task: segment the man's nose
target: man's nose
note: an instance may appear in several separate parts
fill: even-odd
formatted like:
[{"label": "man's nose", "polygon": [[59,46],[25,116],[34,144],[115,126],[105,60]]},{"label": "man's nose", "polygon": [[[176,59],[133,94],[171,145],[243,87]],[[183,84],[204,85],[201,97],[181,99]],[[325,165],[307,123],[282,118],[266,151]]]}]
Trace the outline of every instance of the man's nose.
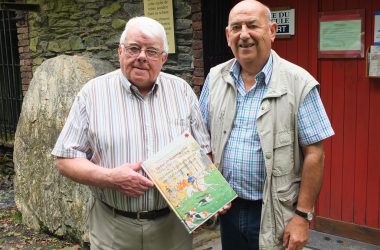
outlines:
[{"label": "man's nose", "polygon": [[138,60],[141,61],[146,61],[147,59],[147,58],[145,50],[141,50],[137,57]]},{"label": "man's nose", "polygon": [[242,27],[240,33],[240,38],[243,39],[248,38],[250,37],[249,32],[249,31],[246,25],[242,25]]}]

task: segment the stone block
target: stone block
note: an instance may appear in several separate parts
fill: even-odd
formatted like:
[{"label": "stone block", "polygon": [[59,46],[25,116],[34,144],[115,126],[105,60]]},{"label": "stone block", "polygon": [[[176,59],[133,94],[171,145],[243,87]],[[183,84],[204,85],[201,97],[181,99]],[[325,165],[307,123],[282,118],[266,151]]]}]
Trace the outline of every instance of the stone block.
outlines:
[{"label": "stone block", "polygon": [[62,55],[45,61],[37,68],[24,99],[21,113],[15,136],[14,149],[14,162],[15,172],[14,181],[16,205],[22,214],[23,223],[32,228],[39,230],[43,229],[57,235],[68,236],[81,241],[87,241],[87,226],[86,222],[90,193],[88,187],[73,182],[59,175],[54,163],[54,158],[50,153],[63,126],[75,96],[85,83],[96,76],[112,71],[114,67],[108,62],[77,56],[66,56]]}]

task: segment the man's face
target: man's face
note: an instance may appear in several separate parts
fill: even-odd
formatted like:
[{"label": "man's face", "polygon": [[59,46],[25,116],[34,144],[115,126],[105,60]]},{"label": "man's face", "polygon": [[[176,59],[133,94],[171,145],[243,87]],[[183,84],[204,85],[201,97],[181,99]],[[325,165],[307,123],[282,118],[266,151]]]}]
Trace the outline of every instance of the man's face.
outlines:
[{"label": "man's face", "polygon": [[271,49],[271,43],[274,41],[277,28],[275,23],[270,23],[266,14],[266,10],[259,2],[253,1],[243,1],[236,5],[231,11],[229,17],[229,24],[226,30],[226,34],[228,45],[231,49],[235,57],[241,64],[252,63],[256,64],[258,66],[264,66],[264,65],[269,57]]},{"label": "man's face", "polygon": [[[151,89],[163,66],[167,59],[167,53],[162,53],[163,47],[162,39],[155,37],[149,37],[144,34],[136,27],[131,27],[127,34],[126,38],[123,45],[120,45],[118,50],[120,67],[123,73],[128,80],[139,89],[142,95],[148,93]],[[158,56],[151,56],[151,51],[158,51]],[[137,49],[141,49],[141,52],[136,54],[131,52]]]}]

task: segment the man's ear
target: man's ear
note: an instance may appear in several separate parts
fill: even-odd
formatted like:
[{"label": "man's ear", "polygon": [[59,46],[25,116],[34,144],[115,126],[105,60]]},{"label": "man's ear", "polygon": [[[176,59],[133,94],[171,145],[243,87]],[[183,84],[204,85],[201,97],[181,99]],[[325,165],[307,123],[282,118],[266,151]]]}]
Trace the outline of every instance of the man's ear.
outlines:
[{"label": "man's ear", "polygon": [[168,57],[168,53],[163,53],[162,58],[162,64],[163,64],[167,61]]},{"label": "man's ear", "polygon": [[276,36],[277,30],[278,25],[276,24],[278,23],[274,22],[270,24],[270,30],[271,32],[270,37],[273,44],[274,41]]},{"label": "man's ear", "polygon": [[229,32],[229,28],[228,25],[225,29],[225,32],[228,46],[230,47],[229,39],[230,33]]},{"label": "man's ear", "polygon": [[122,53],[122,48],[121,44],[119,44],[118,49],[118,54],[120,58]]}]

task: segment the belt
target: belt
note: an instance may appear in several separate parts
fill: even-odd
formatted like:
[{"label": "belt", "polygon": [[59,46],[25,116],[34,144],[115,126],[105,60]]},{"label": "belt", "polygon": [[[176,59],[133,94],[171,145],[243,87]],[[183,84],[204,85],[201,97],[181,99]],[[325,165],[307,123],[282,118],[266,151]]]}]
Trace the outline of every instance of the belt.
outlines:
[{"label": "belt", "polygon": [[162,217],[169,214],[170,213],[170,209],[167,207],[163,208],[163,209],[148,211],[133,212],[129,212],[117,209],[109,205],[102,201],[101,201],[106,207],[110,209],[116,214],[126,217],[134,219],[142,219],[153,220],[157,218]]}]

